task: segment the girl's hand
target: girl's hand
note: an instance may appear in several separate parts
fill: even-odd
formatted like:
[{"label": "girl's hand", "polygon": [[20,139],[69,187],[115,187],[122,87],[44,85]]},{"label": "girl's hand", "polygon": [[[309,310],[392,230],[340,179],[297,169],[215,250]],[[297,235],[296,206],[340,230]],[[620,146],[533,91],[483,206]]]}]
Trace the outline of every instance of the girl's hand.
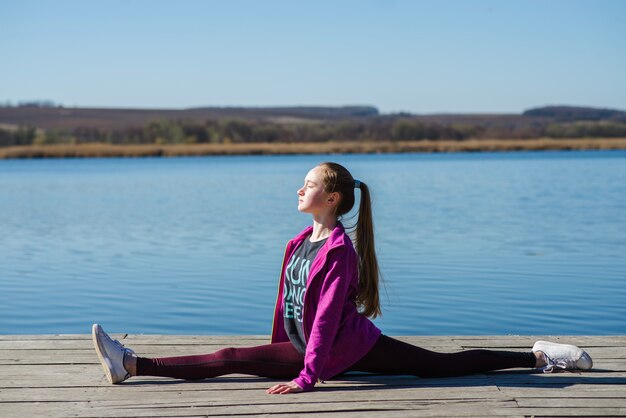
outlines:
[{"label": "girl's hand", "polygon": [[292,382],[280,384],[275,385],[270,388],[266,390],[266,393],[271,394],[285,394],[302,392],[302,389],[296,384],[292,380]]}]

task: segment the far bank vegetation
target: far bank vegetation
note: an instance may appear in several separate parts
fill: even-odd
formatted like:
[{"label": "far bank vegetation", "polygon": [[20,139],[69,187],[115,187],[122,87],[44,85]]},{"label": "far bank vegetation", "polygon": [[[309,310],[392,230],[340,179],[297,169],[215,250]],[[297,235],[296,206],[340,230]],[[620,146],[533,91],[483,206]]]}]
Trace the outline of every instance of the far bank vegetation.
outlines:
[{"label": "far bank vegetation", "polygon": [[[337,108],[230,109],[216,108],[153,112],[140,110],[76,109],[48,106],[44,109],[31,106],[0,108],[0,147],[101,144],[116,145],[152,145],[156,146],[205,144],[218,150],[220,146],[243,144],[275,144],[284,150],[286,144],[328,144],[325,148],[356,149],[371,149],[390,150],[407,148],[402,145],[422,141],[425,149],[452,148],[463,149],[489,146],[489,140],[515,140],[519,143],[510,147],[520,148],[519,141],[541,141],[564,139],[584,139],[588,142],[604,138],[626,138],[626,112],[603,109],[560,107],[549,107],[530,110],[520,115],[416,115],[401,113],[380,116],[376,108],[367,107]],[[467,142],[466,146],[447,146],[452,142]],[[267,150],[274,149],[268,145]]]}]

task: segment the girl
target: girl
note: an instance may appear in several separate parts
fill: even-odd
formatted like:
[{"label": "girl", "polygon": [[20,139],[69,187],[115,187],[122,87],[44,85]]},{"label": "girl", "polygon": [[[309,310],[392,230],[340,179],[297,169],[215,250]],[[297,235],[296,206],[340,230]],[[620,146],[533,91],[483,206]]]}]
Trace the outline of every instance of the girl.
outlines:
[{"label": "girl", "polygon": [[[456,376],[516,367],[540,368],[549,373],[556,368],[588,370],[592,367],[592,360],[586,352],[576,346],[537,341],[531,351],[525,353],[487,350],[471,350],[454,353],[436,353],[394,339],[383,334],[369,319],[381,314],[378,290],[379,271],[375,250],[369,188],[365,183],[354,179],[347,169],[337,163],[325,162],[309,171],[298,193],[298,211],[312,214],[313,224],[288,242],[282,266],[270,344],[248,348],[228,348],[210,354],[167,358],[138,358],[133,351],[107,335],[99,325],[94,324],[92,334],[96,351],[110,383],[119,383],[132,376],[163,376],[184,379],[200,379],[236,373],[292,380],[267,388],[268,394],[284,394],[312,390],[318,380],[325,380],[347,371],[355,371],[390,374],[410,374],[423,377]],[[351,210],[355,202],[355,189],[360,189],[360,201],[356,232],[356,249],[338,218]]]}]

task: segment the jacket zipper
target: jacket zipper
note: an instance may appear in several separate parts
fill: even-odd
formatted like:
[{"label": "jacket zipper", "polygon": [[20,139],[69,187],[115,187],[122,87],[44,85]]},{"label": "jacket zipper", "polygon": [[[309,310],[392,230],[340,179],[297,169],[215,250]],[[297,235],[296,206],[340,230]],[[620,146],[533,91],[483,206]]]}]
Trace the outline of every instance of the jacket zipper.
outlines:
[{"label": "jacket zipper", "polygon": [[[312,276],[310,282],[307,283],[305,297],[302,314],[303,319],[306,318],[306,308],[308,304],[306,303],[307,301],[309,283],[312,283],[313,279],[313,277]],[[308,344],[309,338],[306,325],[303,322],[303,329],[305,340],[305,344]],[[329,248],[324,256],[325,259],[323,264],[321,265],[324,266],[327,258],[328,258],[328,255],[333,248]]]},{"label": "jacket zipper", "polygon": [[[307,330],[307,328],[305,324],[303,324],[303,328],[305,340],[305,345],[308,345],[309,337]],[[308,293],[308,285],[307,287],[307,291],[305,294],[305,300],[303,306],[303,319],[306,318],[306,309],[307,305],[306,300]],[[328,256],[328,255],[333,248],[329,248],[325,255],[324,254],[325,260]],[[317,383],[325,384],[325,381],[318,377]],[[310,283],[312,283],[313,277],[311,277],[311,279]],[[322,266],[325,265],[325,261],[322,265]]]}]

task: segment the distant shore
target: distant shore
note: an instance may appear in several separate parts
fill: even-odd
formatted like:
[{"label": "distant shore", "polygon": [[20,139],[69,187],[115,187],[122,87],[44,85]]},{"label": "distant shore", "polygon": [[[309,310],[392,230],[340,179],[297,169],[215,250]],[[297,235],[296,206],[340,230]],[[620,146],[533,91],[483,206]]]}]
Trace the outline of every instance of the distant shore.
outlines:
[{"label": "distant shore", "polygon": [[158,157],[232,155],[279,155],[314,154],[416,153],[455,152],[524,151],[549,150],[607,150],[626,149],[626,138],[602,138],[562,139],[543,138],[539,139],[492,139],[455,141],[451,140],[442,140],[354,142],[263,143],[200,144],[160,145],[156,144],[136,145],[117,145],[104,143],[67,145],[41,145],[0,147],[0,159],[69,158],[126,157]]}]

